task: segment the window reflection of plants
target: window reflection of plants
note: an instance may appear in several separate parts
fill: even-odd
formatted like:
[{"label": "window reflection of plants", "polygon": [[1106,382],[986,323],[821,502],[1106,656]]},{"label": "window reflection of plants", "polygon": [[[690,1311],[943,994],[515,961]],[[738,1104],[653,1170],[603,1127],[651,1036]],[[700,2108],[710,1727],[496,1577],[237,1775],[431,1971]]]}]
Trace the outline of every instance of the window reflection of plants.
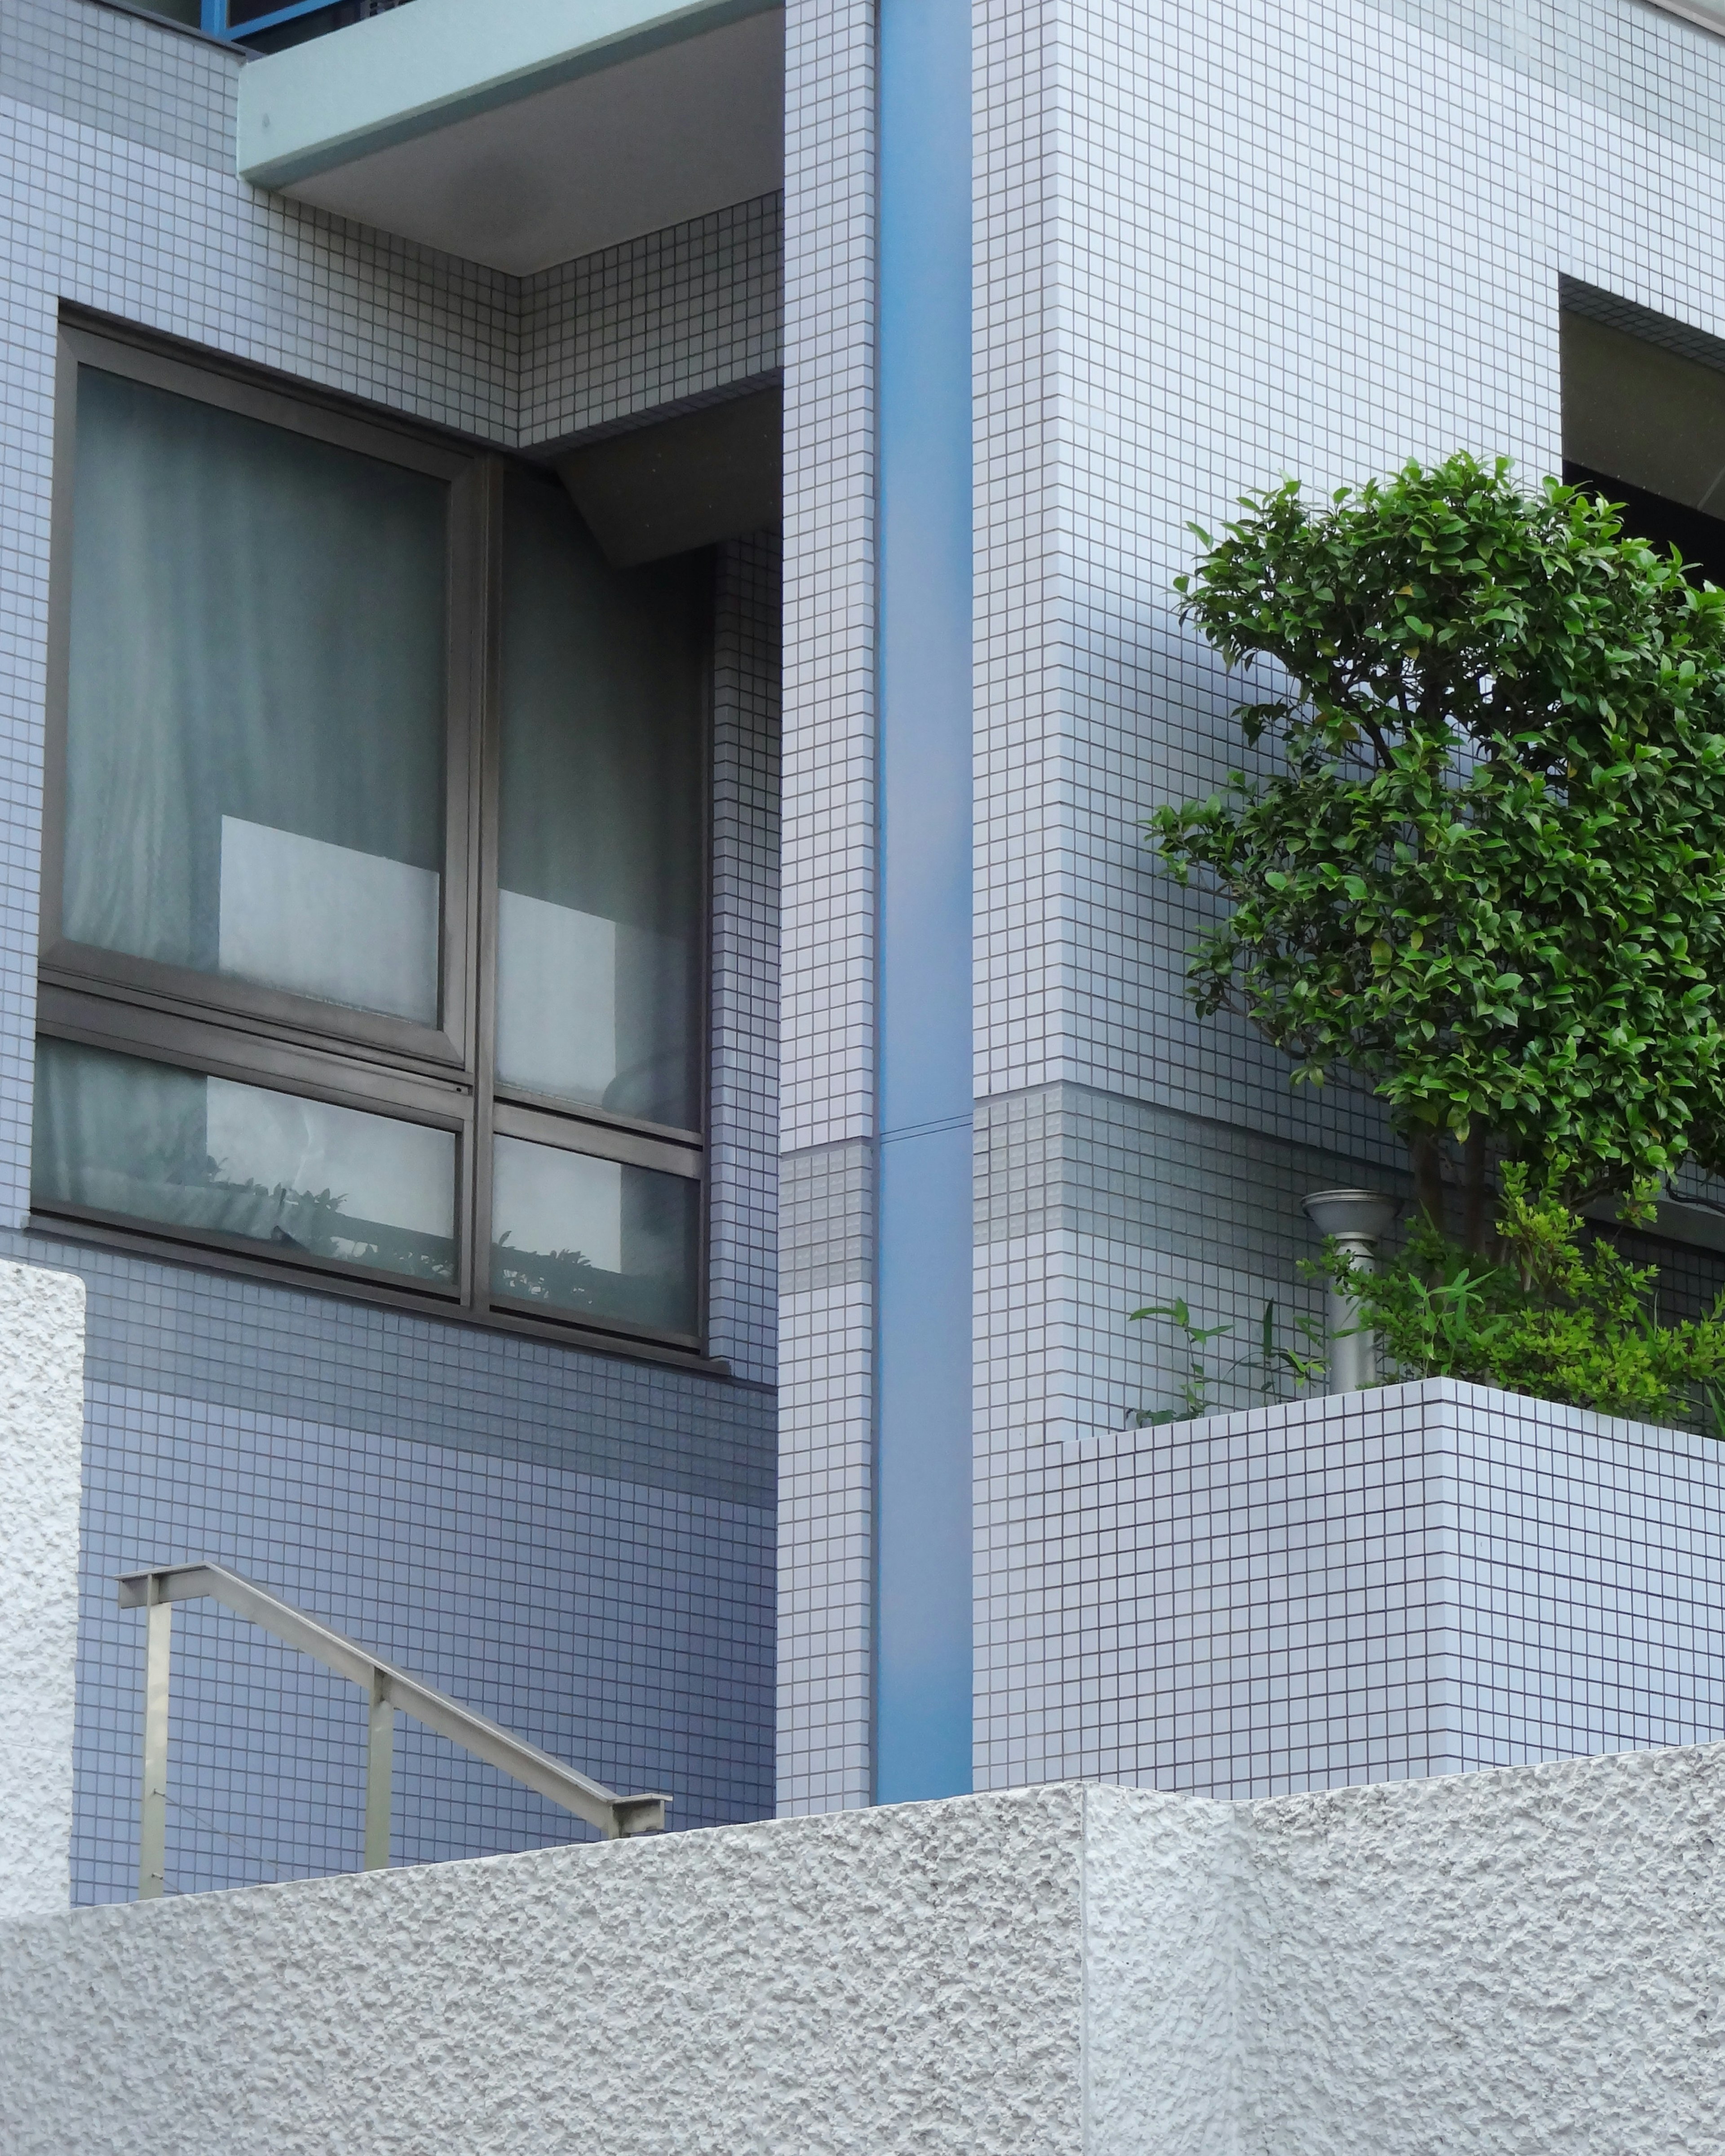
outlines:
[{"label": "window reflection of plants", "polygon": [[580,1250],[566,1249],[547,1253],[528,1252],[511,1246],[509,1230],[502,1232],[494,1244],[494,1291],[504,1296],[565,1308],[596,1308],[598,1268]]},{"label": "window reflection of plants", "polygon": [[285,1183],[270,1186],[254,1178],[228,1180],[224,1163],[206,1152],[194,1158],[187,1148],[151,1147],[136,1174],[114,1170],[89,1172],[84,1179],[88,1199],[109,1212],[169,1218],[177,1224],[299,1250],[326,1261],[388,1271],[404,1277],[453,1285],[457,1275],[454,1240],[345,1213],[347,1193],[301,1191]]},{"label": "window reflection of plants", "polygon": [[270,1232],[270,1240],[328,1260],[382,1270],[411,1277],[453,1283],[457,1275],[454,1239],[440,1238],[344,1214],[345,1197],[326,1189],[317,1194],[294,1191],[283,1185],[267,1194],[255,1183],[234,1187],[259,1193],[279,1203],[280,1217]]}]

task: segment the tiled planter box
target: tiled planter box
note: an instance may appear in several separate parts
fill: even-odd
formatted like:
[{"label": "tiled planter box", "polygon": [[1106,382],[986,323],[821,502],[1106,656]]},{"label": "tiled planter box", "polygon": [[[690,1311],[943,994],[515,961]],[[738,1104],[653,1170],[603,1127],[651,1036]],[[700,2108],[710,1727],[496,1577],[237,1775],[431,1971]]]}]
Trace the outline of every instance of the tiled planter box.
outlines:
[{"label": "tiled planter box", "polygon": [[1237,1798],[1725,1737],[1725,1445],[1439,1378],[1048,1448],[1023,1481],[988,1496],[978,1547],[978,1787],[999,1788],[1074,1775]]}]

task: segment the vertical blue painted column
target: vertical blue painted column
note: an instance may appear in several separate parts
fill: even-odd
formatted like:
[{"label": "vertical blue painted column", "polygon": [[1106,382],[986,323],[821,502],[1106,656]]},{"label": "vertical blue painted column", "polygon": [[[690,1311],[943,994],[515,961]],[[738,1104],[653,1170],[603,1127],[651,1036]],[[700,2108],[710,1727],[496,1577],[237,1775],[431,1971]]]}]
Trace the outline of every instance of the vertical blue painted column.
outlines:
[{"label": "vertical blue painted column", "polygon": [[883,1803],[967,1792],[972,1770],[973,751],[971,0],[880,0],[879,503],[880,884],[879,943],[875,1797]]}]

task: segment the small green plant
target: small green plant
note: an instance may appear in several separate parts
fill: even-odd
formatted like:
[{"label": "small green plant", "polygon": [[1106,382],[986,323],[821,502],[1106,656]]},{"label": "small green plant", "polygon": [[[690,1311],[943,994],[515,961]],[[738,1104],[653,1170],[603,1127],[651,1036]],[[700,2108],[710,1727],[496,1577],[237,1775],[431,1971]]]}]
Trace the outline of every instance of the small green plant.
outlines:
[{"label": "small green plant", "polygon": [[1505,1166],[1495,1255],[1484,1258],[1446,1238],[1426,1219],[1416,1222],[1404,1250],[1370,1276],[1354,1269],[1345,1254],[1331,1245],[1314,1270],[1345,1288],[1359,1311],[1362,1328],[1376,1332],[1388,1375],[1397,1379],[1443,1375],[1640,1419],[1687,1425],[1725,1436],[1725,1296],[1702,1318],[1665,1324],[1658,1314],[1656,1267],[1632,1265],[1605,1235],[1591,1235],[1577,1214],[1547,1195],[1530,1196],[1526,1166],[1512,1162]]},{"label": "small green plant", "polygon": [[1140,1409],[1134,1419],[1138,1427],[1153,1427],[1199,1418],[1215,1410],[1217,1390],[1225,1388],[1250,1389],[1260,1404],[1275,1404],[1286,1396],[1283,1389],[1289,1377],[1298,1385],[1319,1382],[1323,1375],[1322,1329],[1310,1317],[1296,1317],[1294,1328],[1307,1353],[1279,1344],[1276,1301],[1266,1301],[1255,1346],[1243,1348],[1218,1369],[1212,1368],[1209,1343],[1233,1335],[1232,1324],[1198,1327],[1184,1299],[1177,1298],[1168,1304],[1147,1306],[1130,1313],[1132,1321],[1160,1320],[1171,1324],[1181,1335],[1186,1352],[1186,1366],[1178,1386],[1178,1405],[1157,1410]]}]

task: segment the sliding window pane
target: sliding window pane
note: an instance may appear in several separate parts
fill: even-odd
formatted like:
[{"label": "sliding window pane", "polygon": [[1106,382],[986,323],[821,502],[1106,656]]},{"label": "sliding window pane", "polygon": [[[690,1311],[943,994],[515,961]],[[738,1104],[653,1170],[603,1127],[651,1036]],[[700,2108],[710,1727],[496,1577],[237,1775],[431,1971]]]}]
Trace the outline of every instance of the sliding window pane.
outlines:
[{"label": "sliding window pane", "polygon": [[699,994],[703,927],[701,798],[711,563],[704,555],[627,571],[609,567],[561,490],[519,476],[510,482],[505,533],[496,1060],[500,1083],[683,1129],[701,1123]]},{"label": "sliding window pane", "polygon": [[244,1239],[284,1257],[298,1251],[344,1265],[449,1286],[455,1284],[455,1142],[454,1133],[53,1040],[38,1045],[32,1199],[43,1208],[67,1204],[127,1218]]},{"label": "sliding window pane", "polygon": [[80,370],[71,575],[64,930],[74,942],[427,1024],[437,1022],[444,808],[447,487],[441,480],[86,366]]},{"label": "sliding window pane", "polygon": [[696,1331],[699,1186],[690,1179],[501,1136],[495,1142],[492,1291],[501,1298],[687,1335]]}]

